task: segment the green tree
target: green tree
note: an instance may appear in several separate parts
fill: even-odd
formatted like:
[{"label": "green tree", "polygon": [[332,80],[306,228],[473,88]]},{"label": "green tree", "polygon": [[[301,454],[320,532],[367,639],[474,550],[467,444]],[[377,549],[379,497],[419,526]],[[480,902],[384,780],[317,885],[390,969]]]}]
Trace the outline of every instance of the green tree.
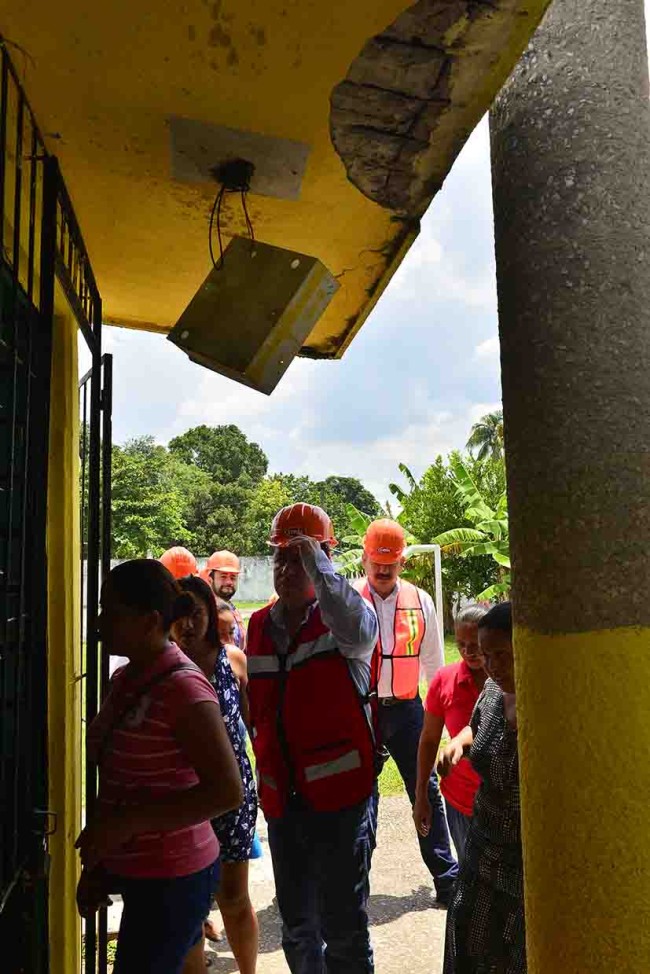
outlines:
[{"label": "green tree", "polygon": [[208,474],[216,481],[224,485],[237,484],[243,487],[252,487],[261,481],[267,471],[268,461],[265,453],[256,443],[250,442],[242,431],[236,425],[212,427],[205,425],[196,427],[171,440],[169,444],[170,453],[185,464],[196,467]]},{"label": "green tree", "polygon": [[477,450],[476,458],[480,461],[490,458],[496,461],[502,460],[504,455],[503,446],[504,448],[503,413],[501,409],[483,416],[478,422],[473,425],[466,445],[468,450],[472,451]]},{"label": "green tree", "polygon": [[374,517],[381,512],[376,500],[356,478],[332,476],[316,483],[308,477],[283,474],[266,475],[267,457],[258,445],[249,441],[243,432],[233,425],[214,427],[203,425],[189,430],[171,441],[167,450],[148,436],[114,448],[114,552],[121,557],[160,552],[172,544],[184,543],[198,556],[208,555],[217,548],[226,547],[242,555],[267,554],[269,530],[273,516],[283,506],[297,502],[318,504],[326,509],[332,518],[339,537],[348,531],[346,507],[350,501]]},{"label": "green tree", "polygon": [[187,531],[187,546],[198,556],[205,555],[213,550],[206,538],[206,527],[214,512],[216,501],[214,494],[214,482],[210,475],[197,467],[186,464],[173,455],[169,453],[169,465],[177,488],[181,498],[183,522]]},{"label": "green tree", "polygon": [[[465,516],[465,508],[454,479],[453,465],[461,460],[461,453],[453,452],[447,459],[439,455],[419,480],[415,479],[406,466],[399,465],[408,489],[392,483],[389,488],[402,506],[398,519],[407,531],[420,543],[435,543],[437,536],[462,524],[470,525]],[[475,598],[476,594],[499,581],[498,569],[491,557],[486,555],[469,560],[451,552],[443,560],[442,568],[445,611],[445,627],[449,632],[452,628],[453,610],[461,598]],[[467,455],[463,460],[481,488],[488,503],[495,505],[505,488],[505,475],[503,462],[490,459],[481,462]],[[413,559],[414,581],[431,592],[432,580],[429,557]]]},{"label": "green tree", "polygon": [[372,517],[381,515],[381,508],[371,493],[355,478],[331,476],[322,481],[314,482],[308,477],[280,473],[269,476],[259,483],[253,492],[245,520],[245,530],[248,540],[245,554],[268,554],[268,534],[273,517],[281,507],[296,503],[309,503],[323,507],[332,518],[335,534],[339,540],[350,532],[348,507],[353,504]]},{"label": "green tree", "polygon": [[351,507],[369,516],[373,519],[382,515],[382,510],[376,499],[361,483],[357,478],[348,477],[330,476],[324,480],[314,483],[310,489],[310,502],[318,505],[325,509],[332,520],[336,537],[341,539],[350,533],[350,517],[349,508]]},{"label": "green tree", "polygon": [[184,495],[177,478],[177,472],[165,447],[157,444],[151,435],[130,440],[123,446],[114,445],[112,451],[112,549],[114,557],[123,558],[143,557],[152,554],[156,557],[172,544],[187,544],[192,540],[184,518]]},{"label": "green tree", "polygon": [[277,473],[269,476],[267,479],[282,486],[284,494],[287,498],[282,506],[294,503],[313,503],[313,491],[314,483],[307,475],[297,475],[281,473]]},{"label": "green tree", "polygon": [[240,554],[258,553],[252,551],[247,529],[247,511],[254,498],[255,491],[264,478],[268,464],[267,456],[256,443],[250,442],[242,431],[235,425],[212,427],[204,425],[191,429],[170,441],[169,449],[172,459],[195,474],[195,484],[187,483],[185,510],[186,525],[197,555],[208,555],[216,548],[228,548]]},{"label": "green tree", "polygon": [[272,520],[276,513],[283,507],[294,502],[293,498],[288,485],[281,474],[264,479],[256,488],[247,509],[244,520],[248,547],[246,553],[255,555],[270,554],[268,542]]},{"label": "green tree", "polygon": [[499,580],[475,595],[479,599],[490,599],[508,594],[510,587],[509,529],[506,491],[502,492],[495,506],[491,507],[460,457],[454,457],[450,464],[457,493],[463,507],[463,520],[472,524],[468,527],[462,524],[437,536],[434,540],[441,545],[443,555],[459,556],[467,561],[489,556],[497,566]]}]

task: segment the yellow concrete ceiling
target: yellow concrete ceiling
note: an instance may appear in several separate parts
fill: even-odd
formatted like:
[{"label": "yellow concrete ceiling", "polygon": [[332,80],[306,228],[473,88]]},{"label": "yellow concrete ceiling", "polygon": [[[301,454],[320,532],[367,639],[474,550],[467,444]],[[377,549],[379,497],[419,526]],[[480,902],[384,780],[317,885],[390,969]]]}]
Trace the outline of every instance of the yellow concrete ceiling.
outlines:
[{"label": "yellow concrete ceiling", "polygon": [[[211,267],[207,244],[208,218],[216,187],[210,184],[189,184],[172,181],[168,117],[180,116],[309,143],[311,150],[299,203],[251,195],[249,207],[256,234],[263,241],[318,256],[342,284],[311,342],[335,353],[349,320],[356,318],[386,266],[404,228],[350,184],[329,138],[329,96],[368,36],[382,29],[404,6],[403,0],[322,1],[318,0],[183,0],[120,0],[90,4],[82,0],[30,0],[0,14],[0,31],[30,54],[29,60],[12,53],[50,149],[59,156],[103,297],[105,317],[111,321],[166,332],[175,322]],[[243,218],[234,198],[227,203],[226,227],[245,234]]]},{"label": "yellow concrete ceiling", "polygon": [[[182,182],[172,179],[169,122],[174,116],[307,143],[311,148],[299,201],[251,195],[248,208],[259,240],[319,257],[342,285],[307,341],[308,354],[341,355],[417,233],[417,221],[400,217],[367,198],[350,182],[330,139],[330,96],[370,37],[380,33],[409,6],[402,0],[154,0],[112,0],[108,2],[29,0],[0,14],[0,32],[30,55],[13,54],[49,148],[59,157],[104,300],[106,321],[165,332],[174,324],[211,267],[207,243],[209,214],[216,190],[215,184]],[[227,232],[246,233],[241,208],[229,198],[224,221]],[[525,6],[543,8],[545,0],[534,0]],[[463,140],[470,129],[464,118]]]}]

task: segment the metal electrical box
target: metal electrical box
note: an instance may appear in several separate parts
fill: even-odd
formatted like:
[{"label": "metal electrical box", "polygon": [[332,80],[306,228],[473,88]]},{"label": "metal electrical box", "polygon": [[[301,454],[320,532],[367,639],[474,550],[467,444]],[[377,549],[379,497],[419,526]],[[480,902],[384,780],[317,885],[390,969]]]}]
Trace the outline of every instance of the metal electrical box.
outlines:
[{"label": "metal electrical box", "polygon": [[319,259],[236,236],[231,239],[225,251],[222,265],[213,268],[167,338],[188,354],[191,360],[267,394],[271,393],[323,313],[339,286]]}]

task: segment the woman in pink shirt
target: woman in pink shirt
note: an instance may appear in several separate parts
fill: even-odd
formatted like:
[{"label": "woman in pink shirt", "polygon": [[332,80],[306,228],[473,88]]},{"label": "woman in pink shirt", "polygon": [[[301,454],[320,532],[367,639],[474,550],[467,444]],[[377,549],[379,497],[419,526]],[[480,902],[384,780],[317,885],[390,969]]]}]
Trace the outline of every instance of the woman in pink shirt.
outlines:
[{"label": "woman in pink shirt", "polygon": [[[457,645],[462,658],[460,662],[443,667],[437,671],[429,687],[425,703],[425,717],[418,750],[418,773],[413,817],[418,832],[425,836],[430,828],[432,812],[428,797],[428,782],[434,767],[444,725],[452,739],[469,724],[473,710],[485,683],[486,677],[478,642],[478,623],[488,611],[481,606],[473,604],[465,607],[459,612],[455,622],[455,633]],[[444,798],[449,828],[459,861],[462,859],[475,796],[480,780],[469,761],[464,759],[441,781],[440,787]]]},{"label": "woman in pink shirt", "polygon": [[239,806],[242,799],[241,779],[213,688],[202,672],[169,640],[170,625],[188,611],[190,597],[182,593],[170,573],[157,561],[143,559],[124,563],[113,570],[102,589],[100,631],[105,650],[128,657],[129,664],[114,674],[108,695],[88,733],[88,755],[99,767],[99,793],[96,812],[76,841],[84,864],[77,895],[81,915],[89,915],[110,892],[122,894],[123,909],[113,974],[179,974],[187,958],[190,970],[203,971],[202,926],[216,882],[219,845],[209,820]]}]

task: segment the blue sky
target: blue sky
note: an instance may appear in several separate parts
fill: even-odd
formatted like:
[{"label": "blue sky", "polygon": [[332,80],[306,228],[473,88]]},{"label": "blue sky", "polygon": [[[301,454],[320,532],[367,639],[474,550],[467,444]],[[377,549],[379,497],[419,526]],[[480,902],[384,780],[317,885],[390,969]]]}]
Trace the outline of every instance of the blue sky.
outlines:
[{"label": "blue sky", "polygon": [[153,434],[160,443],[197,424],[236,424],[269,455],[270,470],[306,474],[318,479],[334,474],[359,477],[381,500],[388,496],[387,484],[398,477],[398,462],[405,462],[419,475],[439,453],[463,447],[473,421],[500,404],[497,317],[488,131],[486,117],[473,133],[423,221],[421,234],[367,322],[340,363],[296,360],[270,398],[194,365],[176,348],[159,336],[105,328],[105,350],[113,352],[115,369],[114,436],[117,443],[141,434]]}]

